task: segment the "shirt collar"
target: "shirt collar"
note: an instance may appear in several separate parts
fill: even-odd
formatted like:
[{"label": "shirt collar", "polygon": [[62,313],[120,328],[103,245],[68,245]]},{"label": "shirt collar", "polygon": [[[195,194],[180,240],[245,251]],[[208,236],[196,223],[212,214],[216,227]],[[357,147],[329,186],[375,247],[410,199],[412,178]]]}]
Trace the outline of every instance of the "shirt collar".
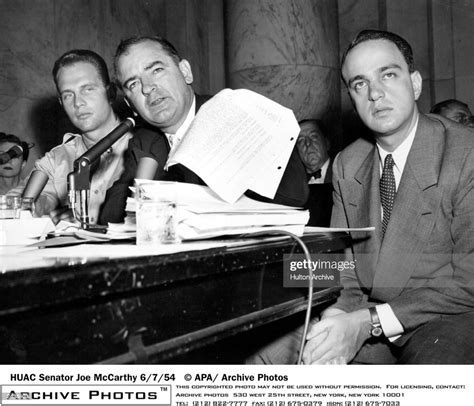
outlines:
[{"label": "shirt collar", "polygon": [[321,173],[321,174],[320,178],[316,179],[312,175],[308,182],[308,184],[314,184],[325,183],[326,174],[329,167],[330,162],[330,158],[328,158],[325,162],[320,169]]},{"label": "shirt collar", "polygon": [[196,112],[196,99],[193,95],[193,101],[190,109],[189,110],[185,120],[183,123],[174,134],[164,133],[171,147],[176,147],[179,143],[190,126],[195,116]]},{"label": "shirt collar", "polygon": [[378,143],[376,144],[378,149],[380,160],[380,164],[383,169],[383,164],[387,155],[391,154],[394,161],[395,166],[401,174],[403,172],[411,147],[413,143],[417,128],[418,124],[419,117],[417,117],[415,124],[410,132],[406,138],[393,152],[389,152],[383,149]]}]

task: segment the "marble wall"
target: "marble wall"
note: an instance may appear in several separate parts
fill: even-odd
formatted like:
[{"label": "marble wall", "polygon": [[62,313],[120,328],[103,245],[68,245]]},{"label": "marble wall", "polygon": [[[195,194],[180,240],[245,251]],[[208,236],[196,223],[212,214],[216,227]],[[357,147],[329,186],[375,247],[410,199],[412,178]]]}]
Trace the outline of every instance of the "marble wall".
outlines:
[{"label": "marble wall", "polygon": [[329,0],[314,1],[308,0],[226,0],[226,20],[228,79],[230,87],[252,89],[294,110],[297,119],[322,118],[334,131],[339,115],[339,99],[337,6],[336,2]]}]

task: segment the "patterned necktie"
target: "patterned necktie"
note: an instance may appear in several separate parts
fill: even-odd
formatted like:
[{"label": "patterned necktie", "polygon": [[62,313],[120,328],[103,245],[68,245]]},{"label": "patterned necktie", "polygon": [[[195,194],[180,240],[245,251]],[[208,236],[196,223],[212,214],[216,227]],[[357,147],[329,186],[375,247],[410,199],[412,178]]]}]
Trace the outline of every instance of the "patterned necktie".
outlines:
[{"label": "patterned necktie", "polygon": [[388,154],[385,159],[384,166],[381,179],[380,180],[380,192],[381,202],[383,209],[382,232],[382,236],[384,236],[390,217],[396,193],[396,185],[393,171],[394,161],[392,155]]}]

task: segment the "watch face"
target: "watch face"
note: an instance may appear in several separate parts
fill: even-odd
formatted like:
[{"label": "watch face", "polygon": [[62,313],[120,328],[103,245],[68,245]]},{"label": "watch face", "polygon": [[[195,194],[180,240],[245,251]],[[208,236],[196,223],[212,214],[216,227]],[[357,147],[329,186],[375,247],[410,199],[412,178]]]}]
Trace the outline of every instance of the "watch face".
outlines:
[{"label": "watch face", "polygon": [[381,327],[373,327],[371,331],[371,335],[375,337],[378,337],[382,335],[383,331]]}]

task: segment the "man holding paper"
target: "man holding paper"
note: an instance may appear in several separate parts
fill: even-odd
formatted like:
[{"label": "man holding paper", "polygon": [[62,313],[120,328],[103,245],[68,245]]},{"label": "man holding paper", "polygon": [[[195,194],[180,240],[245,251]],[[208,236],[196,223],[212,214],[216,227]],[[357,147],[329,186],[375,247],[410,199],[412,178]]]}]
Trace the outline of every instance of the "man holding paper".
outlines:
[{"label": "man holding paper", "polygon": [[[243,94],[239,91],[235,94],[228,90],[221,92],[217,101],[213,99],[200,114],[204,116],[198,125],[194,119],[197,112],[210,97],[195,95],[192,85],[193,75],[189,62],[181,58],[174,47],[165,39],[158,37],[137,37],[122,41],[117,50],[114,63],[117,80],[135,111],[150,125],[160,132],[158,136],[148,135],[133,138],[130,142],[123,175],[108,192],[101,216],[102,223],[123,221],[128,189],[133,183],[138,168],[151,157],[155,162],[148,174],[149,178],[157,180],[172,180],[181,182],[208,185],[226,201],[232,202],[249,189],[248,196],[291,206],[303,206],[309,196],[304,167],[293,147],[299,130],[296,125],[296,137],[289,136],[285,150],[279,151],[279,143],[267,138],[262,129],[268,122],[274,123],[275,128],[284,126],[272,113],[264,109],[261,114],[263,122],[244,120],[249,117],[247,111],[234,111],[235,123],[220,118],[229,116],[229,110],[218,112],[220,106],[228,106],[235,102],[241,104],[241,98],[248,97],[260,102],[259,96],[251,92]],[[237,142],[250,126],[255,134],[262,135],[253,146]],[[223,137],[239,125],[239,131],[232,132],[232,138],[228,137],[223,141],[216,136],[215,130],[220,124]],[[257,147],[270,142],[267,155],[255,158]],[[273,172],[282,172],[276,182],[275,177],[260,177],[255,175],[270,172],[270,164],[276,168]],[[206,125],[211,125],[213,130],[201,131]],[[244,157],[248,162],[239,162],[238,157]],[[239,163],[248,173],[239,171]],[[253,148],[250,154],[246,147]]]}]

